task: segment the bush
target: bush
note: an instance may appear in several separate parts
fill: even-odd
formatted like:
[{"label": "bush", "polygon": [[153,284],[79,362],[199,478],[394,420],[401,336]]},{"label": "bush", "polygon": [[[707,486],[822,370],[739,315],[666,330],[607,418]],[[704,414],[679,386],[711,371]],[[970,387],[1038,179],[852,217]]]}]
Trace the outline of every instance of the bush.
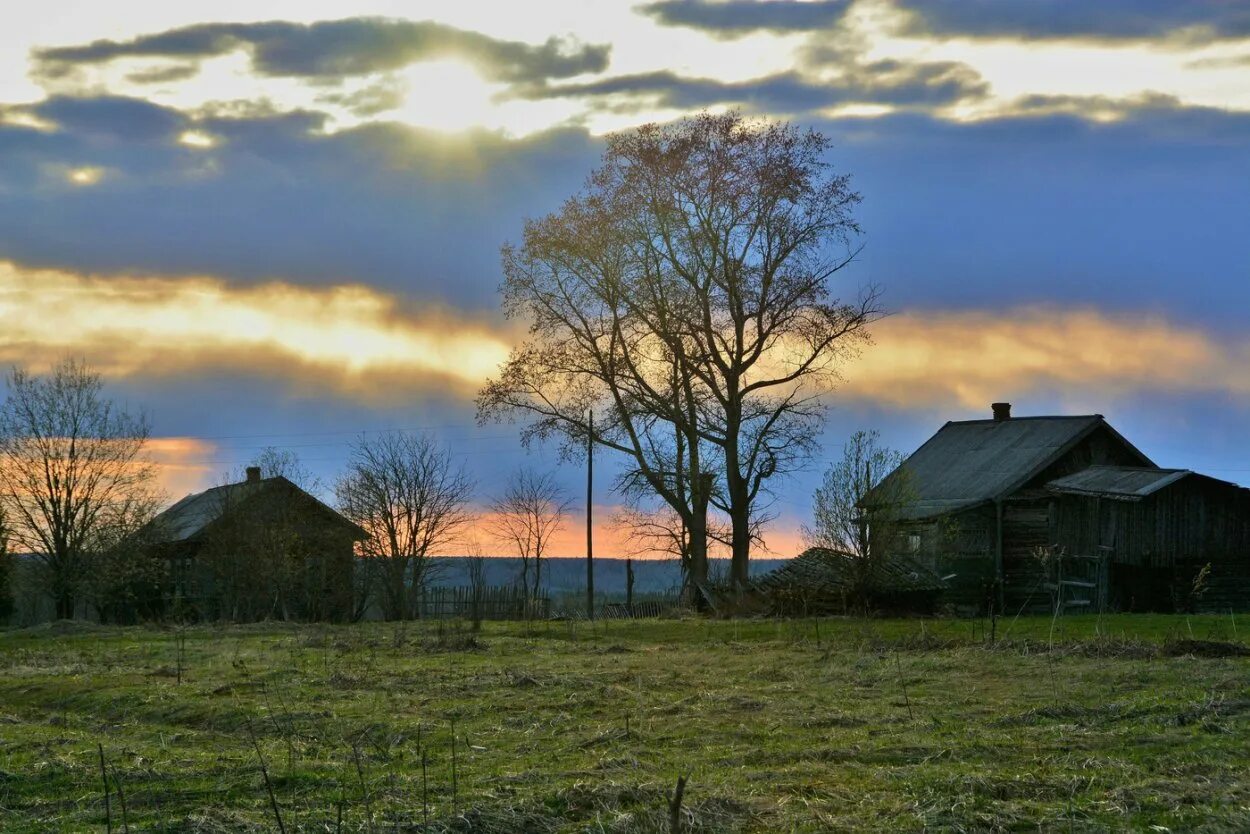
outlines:
[{"label": "bush", "polygon": [[8,625],[14,609],[14,601],[12,585],[14,568],[13,559],[2,542],[0,542],[0,625]]}]

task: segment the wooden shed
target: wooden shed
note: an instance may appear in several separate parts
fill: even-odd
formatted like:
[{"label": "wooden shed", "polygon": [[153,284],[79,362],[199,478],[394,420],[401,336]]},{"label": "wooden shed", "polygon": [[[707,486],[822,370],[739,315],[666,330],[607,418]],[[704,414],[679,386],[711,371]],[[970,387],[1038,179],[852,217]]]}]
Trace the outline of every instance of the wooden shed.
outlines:
[{"label": "wooden shed", "polygon": [[[902,511],[907,555],[948,579],[945,601],[960,611],[977,611],[994,605],[1007,612],[1049,609],[1057,597],[1068,606],[1125,610],[1171,610],[1183,607],[1222,610],[1250,608],[1250,490],[1185,470],[1161,469],[1098,415],[1012,418],[1009,404],[998,403],[992,419],[947,423],[890,477],[906,477],[910,499]],[[1204,593],[1194,594],[1193,579],[1209,563]]]},{"label": "wooden shed", "polygon": [[367,532],[283,476],[262,478],[259,468],[249,467],[245,480],[186,496],[153,519],[144,533],[168,564],[167,601],[190,607],[198,616],[236,621],[269,618],[317,620],[344,620],[352,614],[355,543],[367,537]]}]

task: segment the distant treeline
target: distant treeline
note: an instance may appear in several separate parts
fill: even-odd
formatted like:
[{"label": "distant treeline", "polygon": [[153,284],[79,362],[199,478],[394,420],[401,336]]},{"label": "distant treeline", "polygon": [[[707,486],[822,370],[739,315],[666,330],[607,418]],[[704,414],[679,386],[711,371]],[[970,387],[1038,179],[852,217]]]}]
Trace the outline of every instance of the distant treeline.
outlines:
[{"label": "distant treeline", "polygon": [[[635,594],[659,594],[676,593],[682,582],[680,563],[675,560],[634,559]],[[586,561],[579,557],[545,557],[543,567],[543,584],[546,591],[554,595],[584,591],[586,583]],[[622,597],[626,591],[626,558],[596,558],[594,572],[596,593]],[[467,561],[457,557],[433,557],[427,583],[433,586],[452,587],[467,585]],[[520,576],[522,565],[520,558],[503,557],[484,559],[485,583],[493,587],[514,584]],[[756,559],[751,562],[752,575],[759,575],[769,572],[784,563],[784,559]],[[727,573],[730,559],[713,559],[711,571],[715,576],[717,572]]]}]

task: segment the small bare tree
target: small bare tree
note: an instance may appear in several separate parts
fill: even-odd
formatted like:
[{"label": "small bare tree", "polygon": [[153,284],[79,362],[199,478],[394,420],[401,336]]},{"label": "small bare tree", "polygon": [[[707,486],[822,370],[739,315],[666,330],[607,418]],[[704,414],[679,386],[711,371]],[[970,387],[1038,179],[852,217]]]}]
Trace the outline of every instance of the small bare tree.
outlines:
[{"label": "small bare tree", "polygon": [[99,525],[89,548],[89,567],[82,586],[83,596],[94,608],[101,622],[126,624],[159,618],[164,612],[163,598],[167,576],[167,564],[154,545],[148,523],[156,516],[164,497],[153,490],[143,490],[127,496],[109,510],[107,524]]},{"label": "small bare tree", "polygon": [[474,633],[480,631],[483,614],[482,608],[484,600],[486,584],[486,560],[481,543],[475,537],[466,544],[466,555],[463,561],[470,594],[470,617]]},{"label": "small bare tree", "polygon": [[281,477],[290,481],[305,491],[315,495],[320,494],[325,488],[324,482],[311,470],[307,467],[296,452],[267,445],[255,455],[247,466],[231,472],[228,479],[232,481],[243,481],[246,477],[246,469],[253,467],[258,468],[263,478]]},{"label": "small bare tree", "polygon": [[72,618],[83,592],[93,553],[108,536],[107,531],[128,520],[133,507],[148,500],[154,469],[143,453],[150,429],[145,416],[132,414],[104,397],[102,377],[79,360],[66,360],[55,366],[47,376],[37,376],[15,367],[8,376],[9,397],[0,407],[0,501],[10,521],[12,541],[20,548],[35,554],[41,583],[52,596],[57,618]]},{"label": "small bare tree", "polygon": [[429,577],[430,555],[454,541],[471,517],[467,507],[475,485],[461,467],[455,464],[449,451],[427,435],[392,432],[359,439],[353,448],[347,473],[338,481],[335,491],[341,512],[370,533],[361,548],[366,570],[377,570],[384,616],[390,619],[407,619],[417,615],[420,593]]},{"label": "small bare tree", "polygon": [[861,604],[866,600],[871,577],[888,553],[898,551],[904,528],[901,522],[907,506],[915,501],[914,492],[905,470],[899,469],[906,455],[881,445],[877,431],[858,431],[843,446],[842,455],[826,471],[813,499],[813,525],[802,529],[808,546],[824,548],[852,556],[853,575],[851,592]]},{"label": "small bare tree", "polygon": [[551,541],[561,528],[571,503],[550,473],[538,473],[528,469],[520,469],[511,477],[503,494],[491,504],[491,532],[520,557],[522,565],[521,585],[532,601],[539,597],[542,575],[542,561],[550,546]]},{"label": "small bare tree", "polygon": [[9,533],[2,505],[0,507],[0,625],[7,624],[13,612],[14,607],[13,586],[13,578],[14,570],[12,557],[8,549],[8,539]]}]

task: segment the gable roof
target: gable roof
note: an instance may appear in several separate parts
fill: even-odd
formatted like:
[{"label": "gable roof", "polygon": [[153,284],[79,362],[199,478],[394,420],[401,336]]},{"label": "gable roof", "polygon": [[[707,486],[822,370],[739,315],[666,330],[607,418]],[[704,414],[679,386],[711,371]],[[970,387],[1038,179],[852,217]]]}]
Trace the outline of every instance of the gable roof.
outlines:
[{"label": "gable roof", "polygon": [[346,527],[362,538],[366,535],[364,530],[285,477],[277,476],[269,478],[224,485],[186,496],[155,517],[147,527],[155,540],[166,543],[190,541],[198,537],[227,511],[234,511],[258,495],[282,488],[290,494],[319,508],[328,517]]},{"label": "gable roof", "polygon": [[907,473],[909,491],[914,492],[915,498],[902,513],[905,518],[921,519],[972,507],[1007,495],[1021,487],[1095,431],[1105,428],[1147,467],[1153,463],[1108,425],[1101,415],[1016,417],[1004,420],[982,420],[949,422],[905,461],[899,469]]},{"label": "gable roof", "polygon": [[1141,467],[1108,466],[1096,465],[1048,483],[1047,489],[1059,493],[1077,495],[1100,496],[1123,500],[1140,500],[1183,479],[1190,477],[1209,478],[1186,469],[1160,469]]}]

